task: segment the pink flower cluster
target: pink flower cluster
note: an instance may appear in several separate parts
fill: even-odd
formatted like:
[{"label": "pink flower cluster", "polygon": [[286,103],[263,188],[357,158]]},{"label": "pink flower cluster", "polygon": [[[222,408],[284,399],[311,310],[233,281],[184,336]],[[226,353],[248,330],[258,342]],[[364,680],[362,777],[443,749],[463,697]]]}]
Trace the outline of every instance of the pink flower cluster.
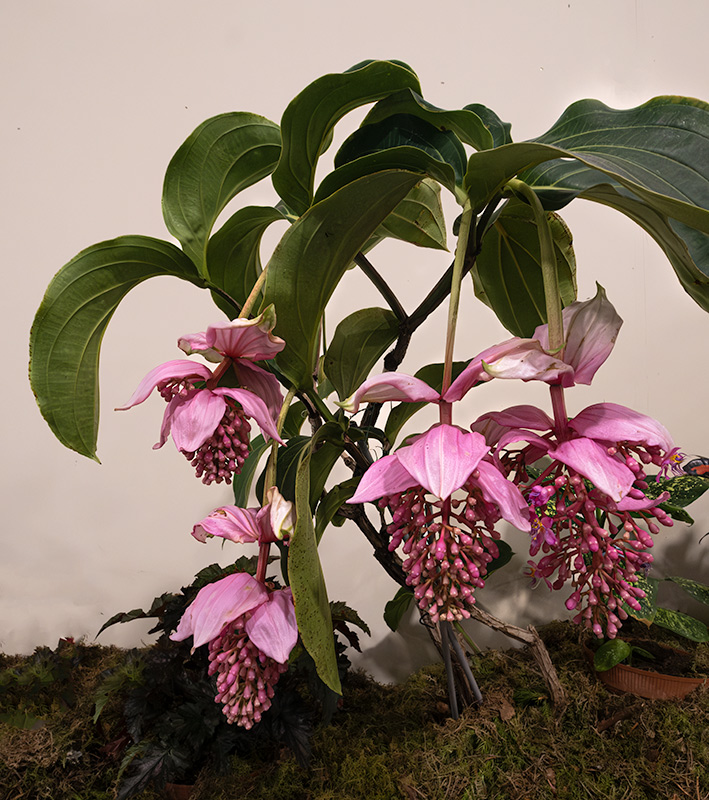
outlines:
[{"label": "pink flower cluster", "polygon": [[439,425],[370,467],[350,502],[379,501],[379,507],[391,511],[390,550],[401,549],[406,558],[403,566],[421,608],[428,610],[434,619],[454,620],[469,616],[475,590],[483,587],[487,564],[497,555],[495,524],[501,518],[530,533],[530,555],[542,557],[528,562],[530,575],[557,590],[569,583],[573,589],[565,605],[576,612],[574,619],[599,635],[615,636],[627,613],[623,605],[638,611],[643,594],[636,579],[650,567],[652,536],[673,522],[659,506],[668,496],[648,497],[646,467],[653,464],[659,476],[678,470],[682,458],[665,427],[650,417],[613,403],[596,403],[569,420],[565,411],[564,388],[579,383],[589,384],[612,350],[622,321],[600,287],[594,299],[569,305],[563,312],[565,342],[561,352],[549,353],[548,326],[540,326],[530,339],[513,338],[478,354],[442,395],[417,378],[390,372],[368,380],[342,406],[355,413],[362,402],[394,400],[448,404],[461,399],[470,388],[495,378],[545,381],[549,383],[554,417],[533,406],[519,406],[481,416],[471,426],[474,437],[451,425]]},{"label": "pink flower cluster", "polygon": [[[277,378],[252,362],[273,358],[286,344],[271,333],[275,323],[275,313],[271,306],[255,319],[240,319],[211,326],[205,332],[181,337],[178,346],[189,355],[199,353],[209,361],[219,363],[214,372],[203,364],[184,359],[167,362],[149,371],[128,402],[117,410],[125,410],[145,401],[155,388],[168,404],[164,416],[159,440],[155,448],[162,447],[170,434],[178,448],[195,468],[196,474],[205,484],[231,482],[232,475],[238,474],[249,451],[250,424],[246,418],[253,418],[266,436],[282,441],[274,425],[283,401]],[[217,386],[231,367],[234,371],[239,387]]]}]

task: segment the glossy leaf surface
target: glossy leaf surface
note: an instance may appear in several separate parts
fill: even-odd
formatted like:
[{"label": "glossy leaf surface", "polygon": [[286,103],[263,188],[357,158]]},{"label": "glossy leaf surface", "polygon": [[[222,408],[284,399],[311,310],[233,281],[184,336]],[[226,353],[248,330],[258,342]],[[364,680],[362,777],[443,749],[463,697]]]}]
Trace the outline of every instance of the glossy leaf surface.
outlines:
[{"label": "glossy leaf surface", "polygon": [[445,220],[441,203],[441,193],[439,183],[424,177],[409,193],[389,215],[375,233],[373,238],[362,250],[366,253],[378,240],[388,237],[398,239],[422,247],[443,250],[447,249],[447,241]]},{"label": "glossy leaf surface", "polygon": [[366,308],[355,312],[340,322],[335,331],[332,341],[325,354],[323,366],[326,375],[331,379],[341,401],[349,396],[366,378],[374,365],[396,339],[399,327],[399,323],[393,312],[380,308]]},{"label": "glossy leaf surface", "polygon": [[[259,250],[262,237],[267,228],[274,222],[284,219],[283,215],[273,207],[251,207],[240,209],[211,237],[207,245],[207,261],[210,283],[223,291],[241,307],[244,303],[262,270]],[[217,293],[213,292],[214,303],[231,318],[238,316],[238,309]]]},{"label": "glossy leaf surface", "polygon": [[283,149],[281,157],[273,176],[274,187],[289,208],[298,215],[302,215],[312,202],[315,171],[318,159],[329,143],[334,125],[348,112],[364,104],[376,101],[405,87],[420,91],[418,78],[408,67],[388,61],[372,61],[344,73],[326,75],[313,82],[294,98],[284,112],[281,122]]},{"label": "glossy leaf surface", "polygon": [[706,605],[709,605],[709,586],[700,583],[690,579],[678,576],[667,577],[667,580],[681,587],[688,594]]},{"label": "glossy leaf surface", "polygon": [[699,620],[686,614],[676,611],[663,608],[658,608],[654,619],[654,623],[664,628],[691,640],[699,642],[705,642],[709,641],[709,631],[706,625]]},{"label": "glossy leaf surface", "polygon": [[360,478],[350,478],[335,486],[326,494],[318,505],[317,510],[315,526],[316,536],[318,543],[329,523],[338,527],[345,523],[345,517],[337,516],[337,512],[342,506],[355,492]]},{"label": "glossy leaf surface", "polygon": [[458,137],[448,130],[442,130],[429,122],[414,115],[399,113],[377,122],[366,125],[358,129],[345,140],[335,157],[334,164],[336,168],[365,156],[384,150],[401,147],[412,147],[422,150],[436,160],[447,164],[452,168],[456,183],[460,185],[466,166],[466,153]]},{"label": "glossy leaf surface", "polygon": [[383,616],[385,622],[392,631],[396,632],[405,614],[411,605],[415,604],[413,591],[407,587],[400,587],[395,596],[391,600],[386,603]]},{"label": "glossy leaf surface", "polygon": [[163,189],[163,213],[167,229],[178,239],[203,276],[207,276],[206,247],[211,231],[219,215],[226,205],[236,194],[270,174],[278,161],[281,151],[279,126],[264,117],[244,112],[233,112],[212,117],[200,125],[180,147],[168,166]]},{"label": "glossy leaf surface", "polygon": [[[518,337],[530,337],[538,325],[546,323],[546,312],[538,230],[531,207],[520,201],[512,200],[505,206],[485,235],[482,247],[471,273],[476,297],[490,307],[507,330]],[[566,306],[575,301],[577,293],[574,256],[571,233],[558,215],[547,212],[554,246],[562,305]]]},{"label": "glossy leaf surface", "polygon": [[415,116],[442,131],[450,131],[462,142],[480,150],[488,149],[494,145],[494,139],[489,128],[473,106],[468,106],[464,109],[448,111],[437,107],[425,100],[415,91],[407,89],[396,93],[378,102],[363,120],[362,127],[375,124],[393,116],[401,114]]},{"label": "glossy leaf surface", "polygon": [[280,369],[298,387],[310,387],[317,357],[319,325],[323,311],[332,293],[356,255],[379,226],[419,180],[419,176],[408,172],[389,171],[366,176],[346,186],[310,209],[287,230],[273,254],[269,263],[264,305],[274,303],[277,316],[276,334],[286,340],[286,346],[277,359]]},{"label": "glossy leaf surface", "polygon": [[107,325],[121,300],[132,288],[148,278],[159,276],[176,276],[203,288],[204,283],[190,259],[173,244],[144,236],[127,236],[93,245],[80,253],[59,271],[51,282],[36,315],[30,337],[30,381],[41,411],[51,429],[63,445],[95,460],[99,418],[98,368],[101,342]]}]

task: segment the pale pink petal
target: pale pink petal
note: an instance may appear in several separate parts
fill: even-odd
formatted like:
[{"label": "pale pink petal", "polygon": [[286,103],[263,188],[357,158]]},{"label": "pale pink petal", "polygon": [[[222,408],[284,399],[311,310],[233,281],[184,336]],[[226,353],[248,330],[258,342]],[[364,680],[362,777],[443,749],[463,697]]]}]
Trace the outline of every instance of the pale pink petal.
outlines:
[{"label": "pale pink petal", "polygon": [[150,394],[160,383],[192,377],[200,381],[209,379],[212,374],[208,367],[202,364],[184,359],[179,359],[164,363],[150,371],[143,379],[136,390],[127,403],[114,410],[126,410],[145,401]]},{"label": "pale pink petal", "polygon": [[255,360],[271,359],[285,347],[285,341],[271,333],[276,321],[272,306],[269,306],[262,314],[253,319],[239,319],[214,325],[208,327],[205,336],[207,345],[214,348],[225,356]]},{"label": "pale pink petal", "polygon": [[170,637],[173,641],[181,641],[192,635],[194,639],[193,648],[198,647],[214,639],[225,625],[265,602],[268,598],[268,593],[263,585],[247,573],[235,573],[202,588],[183,614],[177,629]]},{"label": "pale pink petal", "polygon": [[202,543],[206,541],[207,536],[215,536],[230,540],[237,543],[251,543],[260,541],[261,529],[258,523],[257,516],[259,509],[254,508],[248,509],[242,508],[232,505],[219,508],[212,512],[192,529],[192,536]]},{"label": "pale pink petal", "polygon": [[533,405],[519,405],[505,409],[500,412],[490,412],[485,414],[478,418],[479,421],[491,420],[500,425],[511,428],[526,428],[545,431],[553,429],[553,419],[542,410]]},{"label": "pale pink petal", "polygon": [[171,433],[177,449],[184,452],[192,452],[196,450],[214,433],[226,410],[226,402],[223,397],[207,389],[202,389],[195,391],[182,402],[174,406],[171,415]]},{"label": "pale pink petal", "polygon": [[277,420],[283,404],[283,396],[280,383],[276,377],[262,368],[248,361],[241,359],[233,362],[240,387],[252,392],[264,401],[273,419]]},{"label": "pale pink petal", "polygon": [[441,499],[445,499],[462,486],[475,468],[480,460],[490,449],[480,433],[468,433],[452,425],[439,424],[434,426],[411,445],[401,448],[397,453],[399,460],[404,468],[415,478],[417,483]]},{"label": "pale pink petal", "polygon": [[440,398],[440,394],[423,381],[415,377],[395,372],[390,372],[378,375],[365,381],[349,398],[338,404],[349,412],[356,413],[359,409],[360,404],[366,402],[374,402],[381,403],[389,401],[420,402],[437,402]]},{"label": "pale pink petal", "polygon": [[617,504],[618,511],[639,511],[653,508],[666,501],[670,498],[669,492],[664,492],[655,498],[651,498],[644,496],[641,498],[635,498],[627,495],[620,500]]},{"label": "pale pink petal", "polygon": [[178,348],[182,350],[188,355],[198,353],[203,356],[206,360],[217,363],[223,360],[223,356],[216,350],[208,346],[206,339],[206,334],[203,332],[183,336],[178,339]]},{"label": "pale pink petal", "polygon": [[417,480],[400,464],[398,453],[385,456],[371,465],[362,477],[355,493],[348,502],[353,503],[361,503],[376,500],[386,496],[398,493],[417,485]]},{"label": "pale pink petal", "polygon": [[666,453],[675,448],[670,434],[663,425],[651,417],[614,403],[600,403],[588,407],[569,421],[570,427],[582,436],[612,443],[623,442],[661,447]]},{"label": "pale pink petal", "polygon": [[554,449],[549,451],[550,457],[565,464],[590,481],[603,492],[611,497],[614,501],[619,502],[628,492],[632,487],[635,477],[632,471],[616,458],[609,455],[606,448],[591,439],[585,438],[580,438],[563,442]]},{"label": "pale pink petal", "polygon": [[487,444],[491,447],[495,445],[499,440],[509,429],[505,426],[499,424],[487,415],[483,415],[473,422],[470,426],[471,431],[480,433],[484,436]]},{"label": "pale pink petal", "polygon": [[550,448],[550,442],[546,439],[533,432],[523,429],[508,429],[500,438],[497,444],[497,448],[498,452],[513,443],[520,442],[526,442],[536,448],[534,453],[527,451],[527,456],[524,460],[528,463],[532,463],[547,452]]},{"label": "pale pink petal", "polygon": [[563,360],[574,369],[574,383],[590,384],[596,372],[609,356],[614,346],[618,333],[623,322],[613,306],[608,300],[604,289],[597,283],[597,295],[589,301],[572,304],[564,310],[563,315],[566,344],[563,353]]},{"label": "pale pink petal", "polygon": [[569,386],[573,384],[573,370],[558,358],[548,355],[537,340],[516,337],[486,349],[472,360],[444,394],[443,399],[447,402],[454,402],[461,399],[467,391],[478,383],[494,378],[530,380],[540,380],[550,383],[561,383]]},{"label": "pale pink petal", "polygon": [[169,437],[172,421],[172,416],[176,407],[187,401],[187,397],[180,395],[176,395],[168,403],[164,413],[161,425],[160,436],[159,441],[153,445],[153,449],[160,449],[165,443]]},{"label": "pale pink petal", "polygon": [[250,639],[262,653],[280,663],[286,663],[290,654],[298,639],[298,631],[291,589],[284,589],[272,592],[268,600],[256,609],[246,623],[246,632]]},{"label": "pale pink petal", "polygon": [[245,389],[238,389],[226,387],[219,387],[213,390],[213,393],[222,396],[229,396],[240,404],[245,414],[256,421],[264,435],[282,443],[284,442],[279,435],[273,420],[265,403],[260,397]]},{"label": "pale pink petal", "polygon": [[518,488],[500,472],[498,468],[482,459],[477,466],[479,477],[475,479],[482,491],[485,500],[497,505],[503,518],[522,531],[530,531],[531,527],[527,503]]},{"label": "pale pink petal", "polygon": [[296,521],[294,504],[283,497],[280,493],[276,486],[268,488],[266,495],[270,526],[273,535],[278,539],[283,539],[285,535],[290,535],[293,531]]}]

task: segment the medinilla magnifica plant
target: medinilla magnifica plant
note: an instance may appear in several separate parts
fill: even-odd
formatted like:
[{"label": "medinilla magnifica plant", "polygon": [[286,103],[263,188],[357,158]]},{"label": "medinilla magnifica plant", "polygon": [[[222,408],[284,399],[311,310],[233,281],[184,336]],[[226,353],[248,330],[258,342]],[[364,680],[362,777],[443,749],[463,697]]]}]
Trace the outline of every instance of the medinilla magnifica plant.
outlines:
[{"label": "medinilla magnifica plant", "polygon": [[[564,396],[576,383],[588,384],[610,354],[623,321],[601,287],[593,298],[576,298],[576,263],[568,229],[558,212],[578,198],[603,203],[635,220],[662,247],[679,281],[694,302],[709,311],[709,163],[704,156],[709,127],[709,104],[683,97],[657,97],[634,109],[614,110],[593,99],[574,102],[548,131],[529,141],[513,142],[509,125],[479,103],[447,111],[424,100],[417,76],[408,65],[395,61],[368,61],[311,82],[287,107],[279,125],[254,113],[230,112],[208,119],[189,136],[168,165],[163,194],[165,226],[179,244],[133,234],[87,247],[60,270],[48,287],[31,332],[31,381],[41,412],[62,444],[95,459],[98,425],[98,361],[102,336],[116,307],[131,288],[154,275],[173,275],[211,292],[217,309],[201,333],[174,332],[185,357],[146,368],[147,375],[122,408],[135,407],[157,389],[167,404],[156,448],[171,439],[204,483],[232,483],[235,499],[194,526],[195,539],[258,543],[259,561],[255,576],[238,573],[202,588],[172,636],[209,647],[210,672],[217,675],[217,698],[229,720],[248,728],[261,718],[298,639],[311,655],[325,684],[340,692],[327,596],[317,545],[327,526],[351,518],[371,543],[376,559],[402,586],[395,611],[414,601],[435,635],[448,669],[452,714],[458,714],[453,665],[472,698],[482,698],[453,628],[471,616],[530,644],[556,701],[563,706],[564,692],[536,632],[498,620],[475,605],[488,574],[510,560],[503,522],[529,533],[530,577],[564,593],[575,620],[598,636],[614,637],[626,616],[641,613],[652,538],[673,524],[672,511],[704,490],[682,485],[683,455],[660,422],[612,402],[597,403],[568,418]],[[454,262],[423,288],[417,308],[406,312],[397,294],[395,264],[384,277],[377,264],[377,245],[388,237],[433,250],[445,250],[450,227],[456,237]],[[455,407],[466,393],[495,379],[542,381],[549,385],[549,407],[516,406],[469,419]],[[513,336],[503,343],[475,342],[465,363],[452,362],[460,293],[473,290]],[[382,296],[382,308],[352,308],[328,339],[323,321],[333,292],[350,268],[360,269]],[[415,353],[419,327],[444,302],[449,306],[441,359],[410,376],[397,371],[406,353]],[[365,104],[372,108],[335,154],[332,171],[315,180],[338,121]],[[241,190],[268,178],[279,199],[273,207],[236,205]],[[260,259],[261,239],[271,224],[282,219],[291,223],[264,266]],[[438,408],[438,422],[403,439],[404,424],[429,403]],[[279,587],[265,575],[273,547],[280,548],[283,578]],[[441,192],[449,192],[461,208],[452,226],[444,220]],[[331,471],[343,461],[353,476],[333,485]],[[252,485],[261,504],[248,506]],[[226,207],[233,213],[214,229]],[[670,504],[681,489],[683,503]]]}]

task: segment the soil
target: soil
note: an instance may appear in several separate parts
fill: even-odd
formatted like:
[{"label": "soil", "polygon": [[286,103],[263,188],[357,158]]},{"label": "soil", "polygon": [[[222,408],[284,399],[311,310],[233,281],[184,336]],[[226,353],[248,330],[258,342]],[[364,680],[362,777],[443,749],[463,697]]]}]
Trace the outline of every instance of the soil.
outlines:
[{"label": "soil", "polygon": [[631,639],[627,643],[646,651],[655,658],[649,659],[636,650],[633,651],[632,660],[629,665],[639,669],[679,677],[696,677],[693,658],[688,652],[663,646],[651,640]]}]

